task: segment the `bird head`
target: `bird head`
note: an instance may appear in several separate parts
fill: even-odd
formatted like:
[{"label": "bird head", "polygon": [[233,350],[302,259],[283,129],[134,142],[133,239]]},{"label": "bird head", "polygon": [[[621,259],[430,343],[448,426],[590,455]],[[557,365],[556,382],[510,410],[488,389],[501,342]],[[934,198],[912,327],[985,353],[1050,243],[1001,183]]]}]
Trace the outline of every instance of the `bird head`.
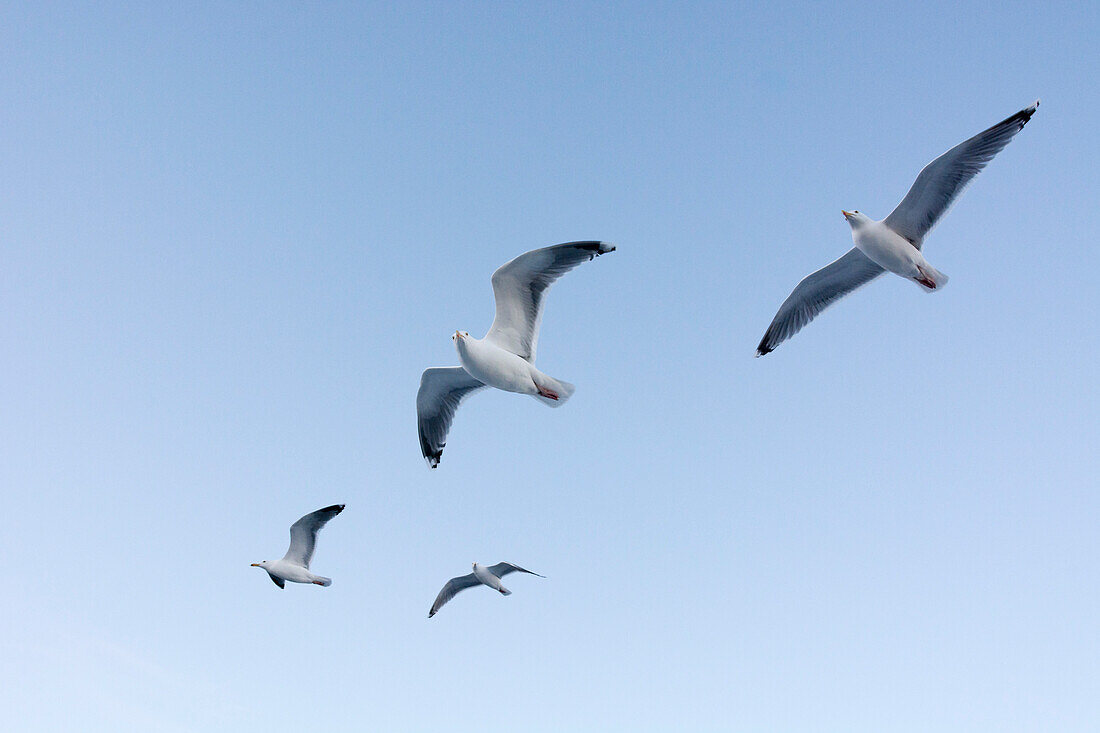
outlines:
[{"label": "bird head", "polygon": [[858,211],[850,211],[842,210],[843,215],[853,229],[863,225],[871,220],[868,217]]}]

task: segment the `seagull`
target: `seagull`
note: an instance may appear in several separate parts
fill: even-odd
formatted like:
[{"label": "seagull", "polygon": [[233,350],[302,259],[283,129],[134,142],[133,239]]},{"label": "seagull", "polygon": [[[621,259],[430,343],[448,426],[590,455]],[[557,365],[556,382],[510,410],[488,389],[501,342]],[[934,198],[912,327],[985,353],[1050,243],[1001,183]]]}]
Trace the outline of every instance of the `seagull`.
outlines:
[{"label": "seagull", "polygon": [[851,228],[855,247],[834,262],[803,279],[783,303],[757,347],[756,357],[763,356],[794,335],[830,304],[887,271],[913,281],[927,292],[937,291],[947,283],[948,277],[931,266],[922,255],[923,240],[963,190],[997,153],[1003,149],[1031,118],[1040,103],[1037,99],[1033,104],[949,150],[925,166],[900,204],[884,220],[876,221],[858,211],[842,211]]},{"label": "seagull", "polygon": [[300,583],[310,583],[326,587],[332,584],[332,580],[326,577],[315,575],[308,570],[315,547],[317,533],[325,524],[344,509],[344,503],[326,507],[305,515],[295,522],[290,528],[291,540],[288,550],[282,559],[271,562],[265,560],[259,563],[252,563],[251,567],[260,567],[267,571],[272,581],[281,589],[285,587],[285,581]]},{"label": "seagull", "polygon": [[486,567],[472,562],[473,573],[450,579],[443,587],[437,596],[428,614],[429,619],[435,615],[439,609],[461,591],[477,585],[485,585],[498,591],[504,596],[512,593],[502,585],[500,578],[512,572],[519,572],[546,577],[507,562],[502,562],[495,565]]},{"label": "seagull", "polygon": [[422,454],[430,468],[437,468],[456,409],[465,397],[486,386],[532,396],[551,407],[560,407],[575,392],[573,385],[546,375],[534,366],[539,328],[547,289],[562,275],[582,263],[615,250],[613,244],[597,241],[580,241],[536,249],[519,256],[497,269],[492,278],[496,307],[495,321],[483,339],[472,338],[468,331],[456,331],[452,337],[462,366],[429,368],[423,372],[417,398],[418,430]]}]

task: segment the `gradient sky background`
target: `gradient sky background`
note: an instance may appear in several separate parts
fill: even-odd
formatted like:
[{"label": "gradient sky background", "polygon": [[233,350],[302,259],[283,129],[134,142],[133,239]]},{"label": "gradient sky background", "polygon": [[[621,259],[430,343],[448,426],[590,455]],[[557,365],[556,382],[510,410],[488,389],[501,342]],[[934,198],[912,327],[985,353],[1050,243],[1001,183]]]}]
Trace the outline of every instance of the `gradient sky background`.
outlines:
[{"label": "gradient sky background", "polygon": [[[747,7],[735,4],[252,4],[4,4],[0,11],[0,565],[0,724],[18,731],[669,731],[1080,731],[1100,729],[1098,327],[1100,5],[918,3]],[[925,254],[952,282],[935,296],[890,276],[841,302],[766,359],[753,360],[754,346],[793,285],[852,246],[842,207],[885,217],[931,158],[1039,98],[1044,105],[928,239]],[[610,239],[619,250],[568,274],[550,292],[538,365],[579,388],[561,411],[507,393],[479,394],[460,410],[440,469],[430,473],[418,453],[414,398],[423,368],[458,363],[449,335],[458,327],[481,336],[492,321],[491,271],[524,250],[577,239]],[[323,531],[313,567],[335,585],[277,588],[250,562],[281,557],[296,517],[336,501],[348,508]],[[512,576],[512,597],[468,590],[431,621],[425,617],[439,586],[478,562],[514,561],[550,577]]]}]

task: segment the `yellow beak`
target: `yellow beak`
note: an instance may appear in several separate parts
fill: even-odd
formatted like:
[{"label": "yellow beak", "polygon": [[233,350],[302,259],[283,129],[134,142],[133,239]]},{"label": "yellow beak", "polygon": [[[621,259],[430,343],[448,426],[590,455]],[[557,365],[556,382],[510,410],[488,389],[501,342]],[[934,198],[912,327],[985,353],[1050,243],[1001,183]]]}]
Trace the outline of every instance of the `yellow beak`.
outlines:
[{"label": "yellow beak", "polygon": [[846,219],[853,215],[853,213],[845,210],[842,210],[842,213]]},{"label": "yellow beak", "polygon": [[254,567],[262,567],[257,563],[252,563],[251,566]]},{"label": "yellow beak", "polygon": [[461,332],[456,330],[456,331],[453,338],[458,339],[462,338],[462,334]]}]

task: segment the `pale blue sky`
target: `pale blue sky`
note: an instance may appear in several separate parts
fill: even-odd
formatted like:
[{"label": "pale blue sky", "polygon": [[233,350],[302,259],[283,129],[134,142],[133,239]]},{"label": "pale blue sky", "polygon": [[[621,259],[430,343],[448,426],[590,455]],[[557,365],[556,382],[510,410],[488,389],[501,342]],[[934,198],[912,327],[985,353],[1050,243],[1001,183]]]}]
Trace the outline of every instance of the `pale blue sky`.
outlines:
[{"label": "pale blue sky", "polygon": [[[7,731],[89,731],[1085,731],[1100,728],[1100,589],[1097,478],[1098,251],[1100,12],[1096,3],[792,5],[679,4],[254,4],[5,4],[0,7],[0,565],[0,722]],[[952,283],[934,296],[891,276],[842,301],[766,359],[751,356],[773,313],[799,279],[852,246],[842,207],[885,217],[929,159],[1039,98],[1044,106],[931,235],[924,252]],[[567,275],[549,295],[538,365],[579,388],[563,410],[501,393],[477,395],[461,409],[439,470],[425,468],[415,434],[415,392],[424,367],[454,364],[453,329],[482,334],[492,320],[490,272],[526,249],[577,239],[608,239],[620,249]],[[294,518],[335,501],[348,506],[323,532],[313,566],[335,585],[278,589],[249,563],[281,556]],[[478,562],[514,561],[550,577],[510,577],[511,597],[469,590],[429,622],[425,615],[440,585]]]}]

